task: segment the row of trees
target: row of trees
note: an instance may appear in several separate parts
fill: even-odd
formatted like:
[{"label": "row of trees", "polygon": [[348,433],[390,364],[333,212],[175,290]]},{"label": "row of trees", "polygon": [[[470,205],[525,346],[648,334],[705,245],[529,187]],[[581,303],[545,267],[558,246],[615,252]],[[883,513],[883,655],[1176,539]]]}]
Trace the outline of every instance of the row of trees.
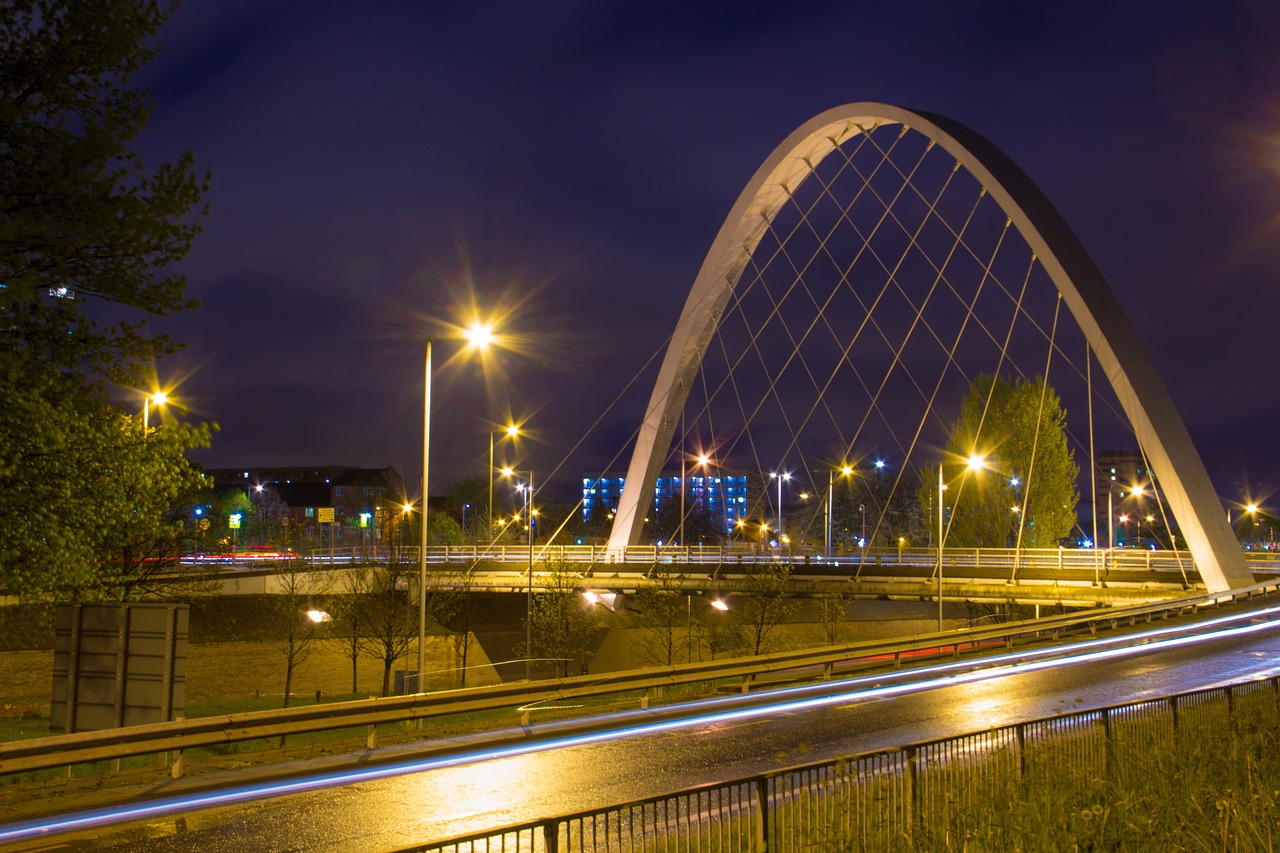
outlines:
[{"label": "row of trees", "polygon": [[[419,621],[417,571],[395,567],[369,567],[352,571],[347,588],[335,592],[323,573],[310,573],[295,565],[279,575],[279,594],[267,596],[268,630],[283,654],[286,706],[297,670],[321,641],[340,644],[351,665],[351,692],[358,693],[360,661],[375,661],[380,668],[381,692],[386,696],[395,688],[393,677],[398,666],[410,671],[416,653]],[[712,607],[713,598],[682,586],[683,575],[659,575],[656,585],[638,591],[628,599],[620,620],[638,631],[634,651],[645,664],[665,666],[724,655],[763,654],[780,648],[780,628],[802,605],[785,593],[792,566],[782,563],[751,567],[746,591],[733,596],[731,608]],[[566,564],[541,565],[531,611],[531,648],[521,641],[514,648],[517,659],[532,658],[538,671],[553,669],[563,677],[586,669],[605,615],[584,597],[584,577]],[[472,613],[474,593],[463,573],[428,586],[426,601],[427,635],[447,641],[452,654],[457,686],[466,686],[473,639]],[[833,644],[847,638],[849,596],[834,592],[816,598],[825,641]],[[317,601],[327,608],[322,619],[316,617]]]}]

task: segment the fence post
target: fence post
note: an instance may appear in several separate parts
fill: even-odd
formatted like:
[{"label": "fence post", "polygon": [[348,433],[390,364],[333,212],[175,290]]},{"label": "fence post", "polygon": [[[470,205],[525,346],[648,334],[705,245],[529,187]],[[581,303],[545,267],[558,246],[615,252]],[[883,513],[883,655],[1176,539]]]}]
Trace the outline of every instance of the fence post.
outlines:
[{"label": "fence post", "polygon": [[1102,711],[1103,731],[1104,735],[1103,752],[1103,779],[1109,782],[1110,778],[1109,772],[1111,764],[1112,738],[1110,714],[1110,708],[1104,708]]},{"label": "fence post", "polygon": [[1024,779],[1026,768],[1025,735],[1025,724],[1019,723],[1016,727],[1016,739],[1018,754],[1018,763],[1017,776],[1020,781]]},{"label": "fence post", "polygon": [[542,827],[546,853],[558,853],[559,832],[558,832],[560,820],[552,819],[545,822]]},{"label": "fence post", "polygon": [[917,778],[917,757],[915,747],[908,747],[906,751],[907,759],[907,769],[906,780],[908,789],[907,794],[907,807],[909,812],[904,827],[909,842],[915,839],[915,826],[920,817],[920,813]]},{"label": "fence post", "polygon": [[757,821],[756,850],[763,853],[769,849],[770,827],[770,820],[768,788],[768,777],[761,777],[756,780],[755,791],[759,820]]}]

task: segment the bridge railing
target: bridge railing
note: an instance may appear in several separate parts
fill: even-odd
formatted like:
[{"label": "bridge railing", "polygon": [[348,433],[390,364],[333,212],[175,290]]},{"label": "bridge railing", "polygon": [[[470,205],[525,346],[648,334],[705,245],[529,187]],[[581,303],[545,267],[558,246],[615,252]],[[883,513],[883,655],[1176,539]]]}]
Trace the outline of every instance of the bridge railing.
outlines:
[{"label": "bridge railing", "polygon": [[[764,548],[748,545],[672,547],[634,546],[616,550],[602,545],[533,545],[532,558],[535,563],[560,562],[579,565],[608,566],[746,565],[784,562],[821,569],[836,568],[844,572],[863,573],[885,567],[913,566],[929,567],[937,564],[936,548],[875,548],[828,551],[796,548]],[[1129,548],[1111,549],[1074,549],[944,548],[943,568],[1002,567],[1012,572],[1022,568],[1053,568],[1104,572],[1132,570],[1196,573],[1191,552]],[[479,563],[528,564],[532,553],[529,545],[477,544],[427,547],[427,564],[463,567]],[[305,559],[312,565],[397,562],[414,565],[420,562],[418,547],[363,546],[351,548],[313,550]],[[1280,572],[1280,553],[1250,551],[1245,556],[1255,571]]]},{"label": "bridge railing", "polygon": [[641,696],[640,705],[647,708],[650,691],[674,686],[722,680],[737,681],[743,694],[754,684],[791,673],[808,672],[812,678],[829,676],[835,666],[870,660],[889,660],[899,666],[904,656],[929,652],[960,654],[964,649],[980,650],[998,642],[1010,647],[1017,643],[1084,629],[1092,632],[1171,613],[1184,613],[1280,593],[1280,585],[1273,581],[1225,594],[1202,594],[1159,603],[1071,614],[965,630],[792,651],[752,657],[706,661],[529,683],[520,682],[429,693],[224,715],[41,738],[0,744],[0,775],[52,769],[82,763],[177,751],[172,772],[175,778],[183,774],[181,751],[260,739],[368,726],[367,749],[376,748],[376,725],[498,709],[529,708],[545,702],[625,694]]},{"label": "bridge railing", "polygon": [[[1014,840],[1009,814],[1010,791],[1096,791],[1097,780],[1116,781],[1127,766],[1142,768],[1152,751],[1169,752],[1179,743],[1230,734],[1242,713],[1258,720],[1260,729],[1276,724],[1280,677],[1271,678],[1048,717],[942,739],[822,761],[594,809],[404,848],[398,853],[473,853],[484,850],[661,849],[672,853],[753,850],[891,850],[906,845],[912,849],[951,849],[955,838]],[[1044,831],[1032,821],[1028,829]]]}]

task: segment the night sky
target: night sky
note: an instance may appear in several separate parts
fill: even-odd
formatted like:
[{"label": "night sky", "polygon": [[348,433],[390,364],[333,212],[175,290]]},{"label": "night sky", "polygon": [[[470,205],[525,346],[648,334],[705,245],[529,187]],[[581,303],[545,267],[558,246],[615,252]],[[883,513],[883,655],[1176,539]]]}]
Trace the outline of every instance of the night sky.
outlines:
[{"label": "night sky", "polygon": [[[484,476],[490,427],[514,416],[535,430],[520,461],[571,489],[576,477],[607,465],[637,424],[653,380],[631,386],[621,404],[603,413],[669,335],[704,256],[737,194],[770,151],[804,120],[842,103],[880,101],[951,116],[1000,145],[1046,191],[1089,250],[1147,343],[1220,492],[1280,484],[1280,392],[1276,387],[1280,241],[1280,6],[1273,2],[1133,3],[713,3],[662,2],[354,3],[188,0],[162,32],[162,55],[140,75],[156,105],[140,149],[151,166],[190,148],[212,177],[209,218],[183,269],[202,308],[158,323],[187,347],[157,370],[195,417],[222,427],[199,461],[213,467],[304,465],[394,466],[413,484],[421,463],[423,338],[436,335],[431,492],[463,475]],[[488,366],[454,360],[444,323],[470,320],[472,304],[501,315],[519,347]]]}]

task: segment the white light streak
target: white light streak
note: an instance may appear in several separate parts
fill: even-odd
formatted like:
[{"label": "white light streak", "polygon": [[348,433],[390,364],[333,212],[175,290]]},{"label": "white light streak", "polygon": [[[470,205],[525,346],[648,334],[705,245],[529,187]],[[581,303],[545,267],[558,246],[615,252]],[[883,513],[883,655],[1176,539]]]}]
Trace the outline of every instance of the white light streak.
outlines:
[{"label": "white light streak", "polygon": [[[977,661],[953,662],[902,673],[906,675],[935,675],[923,680],[885,684],[894,674],[859,677],[848,681],[773,691],[764,695],[784,701],[669,720],[662,720],[545,740],[375,767],[189,795],[58,816],[0,828],[0,842],[42,836],[125,821],[359,783],[413,773],[716,723],[799,711],[862,700],[888,697],[993,678],[1145,653],[1251,634],[1280,627],[1280,621],[1252,621],[1280,613],[1279,606],[1246,613],[1223,616],[1190,625],[1164,627],[1119,638],[1092,640],[1063,649],[1044,649],[1002,654]],[[706,707],[743,700],[736,697],[662,709],[668,713],[681,707]],[[844,686],[838,693],[802,698],[787,698],[797,693]],[[1185,633],[1207,627],[1220,628],[1209,633]],[[1250,622],[1234,627],[1219,627],[1243,620]],[[980,664],[982,668],[954,672]]]}]

